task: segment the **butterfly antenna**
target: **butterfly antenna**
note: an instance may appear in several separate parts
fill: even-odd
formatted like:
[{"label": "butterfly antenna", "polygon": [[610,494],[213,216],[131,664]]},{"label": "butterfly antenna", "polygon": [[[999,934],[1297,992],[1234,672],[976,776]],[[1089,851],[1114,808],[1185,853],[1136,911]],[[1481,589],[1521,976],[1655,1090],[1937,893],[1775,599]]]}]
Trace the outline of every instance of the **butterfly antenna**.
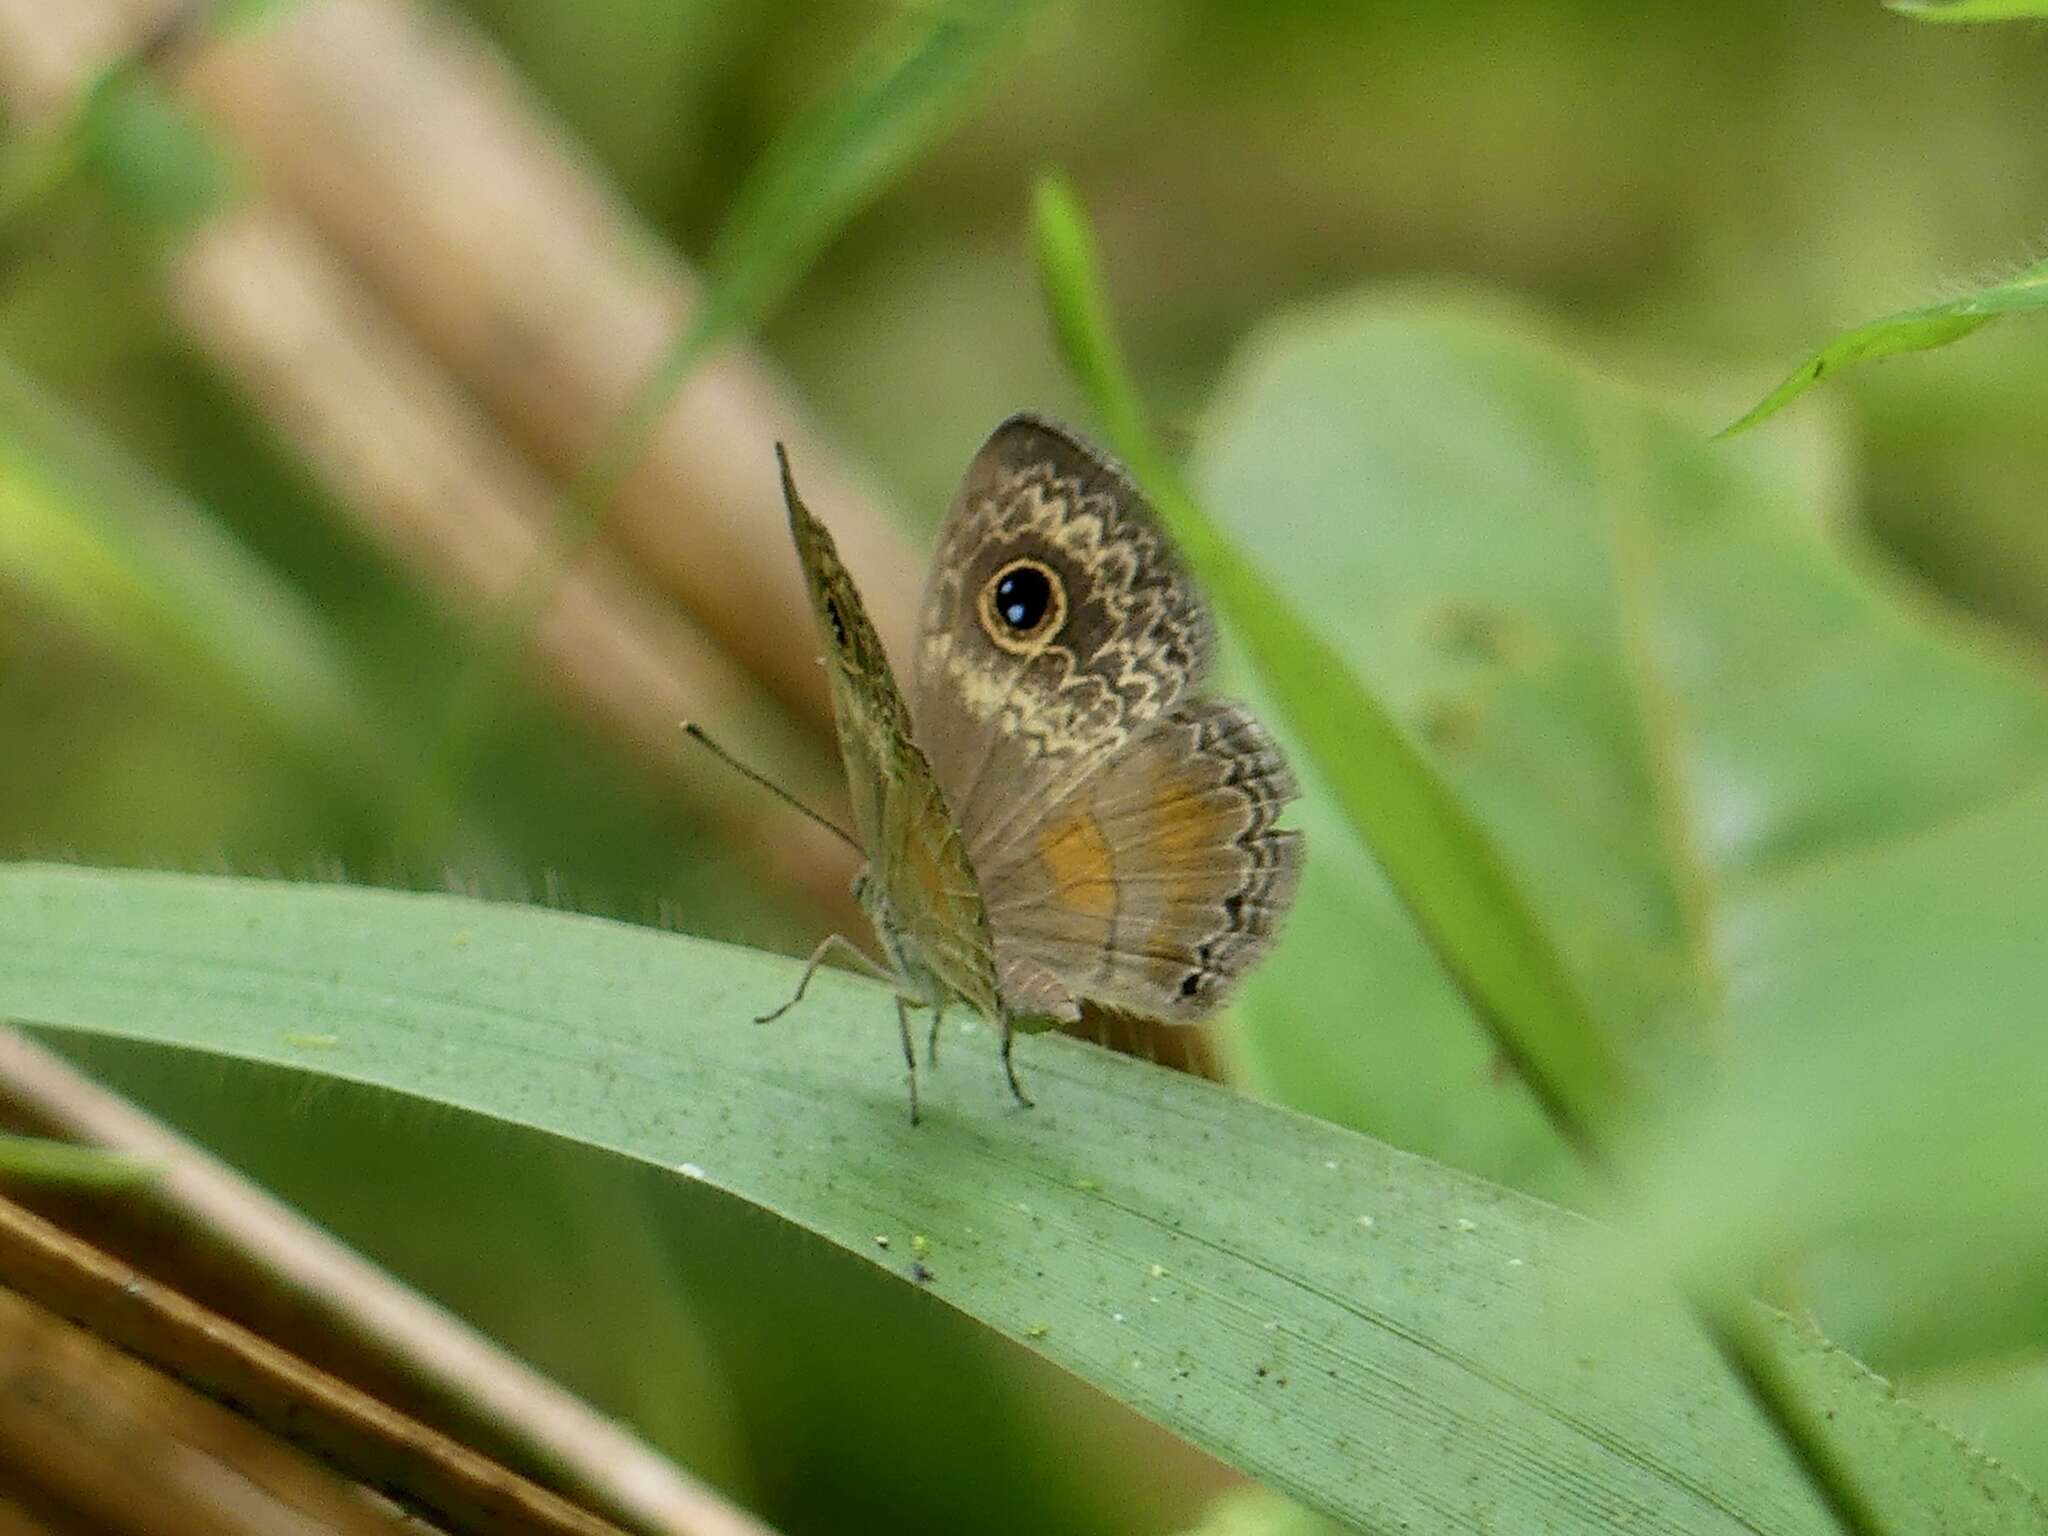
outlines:
[{"label": "butterfly antenna", "polygon": [[707,749],[724,764],[755,784],[763,788],[822,828],[831,833],[859,853],[865,854],[866,850],[852,834],[805,804],[794,795],[737,759],[720,746],[694,722],[684,722],[682,728],[685,734]]}]

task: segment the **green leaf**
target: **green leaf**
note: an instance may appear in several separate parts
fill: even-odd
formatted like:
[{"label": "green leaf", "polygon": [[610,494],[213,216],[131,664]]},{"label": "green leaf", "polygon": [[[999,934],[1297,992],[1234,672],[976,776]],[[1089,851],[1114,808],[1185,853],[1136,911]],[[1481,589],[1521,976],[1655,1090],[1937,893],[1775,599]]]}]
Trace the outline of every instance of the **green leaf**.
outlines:
[{"label": "green leaf", "polygon": [[127,1155],[42,1137],[0,1133],[0,1176],[37,1185],[83,1189],[122,1189],[146,1186],[159,1175],[156,1167]]},{"label": "green leaf", "polygon": [[2003,314],[2048,307],[2048,260],[2031,265],[2008,279],[1960,297],[1885,317],[1848,331],[1810,357],[1747,413],[1719,433],[1724,438],[1740,433],[1774,415],[1825,377],[1851,365],[1898,354],[1941,347],[1968,335]]},{"label": "green leaf", "polygon": [[493,701],[496,681],[532,629],[563,569],[600,526],[607,509],[644,449],[648,435],[694,368],[721,344],[760,325],[798,283],[832,239],[915,160],[963,117],[1015,49],[1046,0],[940,0],[903,9],[855,60],[844,83],[786,127],[742,185],[704,267],[704,292],[568,490],[545,548],[509,599],[448,706],[427,777],[449,794]]},{"label": "green leaf", "polygon": [[[454,1108],[480,1137],[507,1129],[583,1149],[616,1181],[659,1181],[683,1222],[708,1203],[743,1206],[783,1228],[761,1246],[776,1267],[800,1266],[814,1241],[911,1286],[914,1254],[928,1299],[965,1312],[1289,1495],[1355,1529],[1817,1533],[1830,1529],[1797,1472],[1675,1306],[1650,1293],[1613,1308],[1587,1282],[1610,1243],[1578,1218],[1335,1128],[1058,1037],[1025,1042],[1038,1109],[1010,1105],[986,1028],[966,1032],[930,1084],[924,1126],[909,1126],[885,993],[852,977],[821,975],[814,1000],[769,1031],[745,1021],[794,979],[790,961],[591,919],[433,896],[19,866],[0,872],[0,1013],[35,1021],[63,1048],[117,1066],[144,1099],[178,1057],[227,1084],[220,1113],[235,1116],[237,1079],[283,1068],[302,1076],[297,1115],[308,1123],[357,1105],[356,1137],[378,1140],[409,1098]],[[1826,1350],[1805,1366],[1859,1472],[1914,1528],[2040,1533],[2048,1518],[2028,1493]],[[532,1326],[555,1337],[584,1323],[581,1312],[546,1305]],[[123,1057],[122,1040],[161,1048]]]},{"label": "green leaf", "polygon": [[[1657,1149],[1625,1171],[1660,1207],[1656,1247],[1726,1274],[1793,1284],[1837,1334],[1894,1367],[2034,1346],[2048,1305],[2048,1198],[2038,1131],[2048,1120],[2048,953],[2038,939],[2048,904],[2048,690],[2026,666],[1830,542],[1826,486],[1843,480],[1810,432],[1713,446],[1663,402],[1600,379],[1521,319],[1481,316],[1462,304],[1395,294],[1331,304],[1269,328],[1251,342],[1207,415],[1196,466],[1209,503],[1373,690],[1431,742],[1433,758],[1555,927],[1574,976],[1609,1026],[1663,1064],[1664,1097],[1701,1100],[1648,1139]],[[1269,1080],[1359,1083],[1358,1104],[1387,1076],[1423,1072],[1437,1099],[1370,1123],[1432,1151],[1460,1152],[1498,1110],[1501,1091],[1464,1055],[1446,1056],[1442,1012],[1416,1008],[1408,939],[1360,897],[1328,835],[1313,843],[1309,867],[1332,862],[1242,1008]],[[1334,1031],[1328,1021],[1347,997],[1363,1025]]]},{"label": "green leaf", "polygon": [[69,414],[23,375],[0,365],[0,576],[40,597],[64,618],[178,696],[196,696],[269,734],[335,784],[352,786],[355,795],[395,786],[399,778],[371,709],[324,621],[288,586],[205,517]]},{"label": "green leaf", "polygon": [[1119,356],[1085,216],[1065,183],[1052,177],[1039,182],[1034,210],[1040,265],[1058,338],[1110,438],[1245,645],[1293,734],[1353,829],[1366,841],[1444,965],[1567,1135],[1594,1145],[1635,1098],[1628,1063],[1587,1013],[1550,940],[1489,841],[1326,635],[1304,620],[1288,594],[1235,548],[1189,493],[1155,441]]},{"label": "green leaf", "polygon": [[1888,9],[1919,20],[1938,22],[1993,22],[2048,17],[2048,0],[1884,0]]},{"label": "green leaf", "polygon": [[1342,1529],[1319,1516],[1265,1490],[1254,1487],[1235,1490],[1213,1503],[1199,1523],[1187,1529],[1182,1536],[1329,1536]]},{"label": "green leaf", "polygon": [[844,84],[789,123],[747,177],[706,260],[703,298],[611,434],[581,489],[587,503],[602,506],[637,454],[647,432],[694,366],[723,342],[761,324],[805,275],[828,244],[915,160],[961,120],[1021,44],[1027,27],[1047,0],[940,0],[903,8],[852,64]]},{"label": "green leaf", "polygon": [[88,95],[78,126],[83,161],[100,177],[118,206],[158,235],[174,238],[197,228],[226,208],[241,191],[241,173],[220,138],[186,105],[144,68],[123,67],[110,72]]}]

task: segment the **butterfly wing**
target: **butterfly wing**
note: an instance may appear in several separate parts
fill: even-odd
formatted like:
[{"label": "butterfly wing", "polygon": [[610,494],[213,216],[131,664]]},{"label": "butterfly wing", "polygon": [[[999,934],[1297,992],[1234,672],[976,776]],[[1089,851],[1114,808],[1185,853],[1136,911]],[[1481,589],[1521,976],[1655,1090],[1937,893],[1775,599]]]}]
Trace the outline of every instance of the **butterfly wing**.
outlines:
[{"label": "butterfly wing", "polygon": [[822,637],[837,733],[849,787],[857,833],[869,861],[864,902],[898,971],[922,965],[945,989],[993,1019],[1000,1015],[991,932],[971,863],[931,766],[912,738],[910,717],[878,636],[825,528],[803,507],[784,459],[782,481],[791,531]]},{"label": "butterfly wing", "polygon": [[1212,620],[1142,498],[1120,469],[1064,430],[1035,417],[1016,417],[1000,426],[975,458],[942,528],[924,602],[914,690],[914,712],[987,900],[1002,993],[1012,1010],[1069,1019],[1083,996],[1165,1019],[1192,1019],[1212,1009],[1266,946],[1291,897],[1300,861],[1300,839],[1271,825],[1295,784],[1271,738],[1239,707],[1191,700],[1214,648]]},{"label": "butterfly wing", "polygon": [[1243,706],[1223,701],[1187,701],[1051,807],[989,868],[990,918],[1000,967],[1022,956],[1052,970],[1073,994],[1152,1018],[1189,1023],[1214,1011],[1271,945],[1297,885],[1302,855],[1300,834],[1275,827],[1278,812],[1297,794],[1295,781],[1278,746]]}]

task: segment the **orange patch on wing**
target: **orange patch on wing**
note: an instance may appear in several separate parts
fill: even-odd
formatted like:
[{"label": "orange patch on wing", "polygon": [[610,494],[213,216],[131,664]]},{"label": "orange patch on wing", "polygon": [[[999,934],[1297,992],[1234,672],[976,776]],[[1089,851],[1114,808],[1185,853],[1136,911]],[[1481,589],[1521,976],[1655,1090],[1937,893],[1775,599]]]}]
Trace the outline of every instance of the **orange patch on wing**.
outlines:
[{"label": "orange patch on wing", "polygon": [[1205,804],[1192,784],[1185,782],[1167,787],[1151,811],[1153,826],[1148,840],[1162,869],[1170,871],[1226,840],[1225,820],[1213,805]]},{"label": "orange patch on wing", "polygon": [[1037,851],[1063,906],[1092,918],[1107,919],[1114,915],[1117,897],[1113,882],[1115,861],[1099,823],[1092,814],[1081,812],[1047,824],[1037,838]]}]

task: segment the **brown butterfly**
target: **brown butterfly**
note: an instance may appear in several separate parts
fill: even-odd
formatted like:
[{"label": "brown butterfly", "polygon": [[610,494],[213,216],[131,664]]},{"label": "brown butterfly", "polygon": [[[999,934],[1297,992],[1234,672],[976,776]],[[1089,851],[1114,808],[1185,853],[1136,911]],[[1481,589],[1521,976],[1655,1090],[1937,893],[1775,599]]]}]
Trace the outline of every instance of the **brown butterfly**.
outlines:
[{"label": "brown butterfly", "polygon": [[1012,1058],[1013,1036],[1076,1020],[1083,999],[1150,1018],[1189,1023],[1214,1011],[1270,945],[1294,894],[1303,855],[1301,836],[1274,823],[1298,789],[1279,746],[1241,705],[1193,697],[1215,647],[1212,620],[1138,491],[1122,469],[1055,423],[1024,414],[1000,424],[972,462],[941,528],[924,598],[908,705],[829,534],[801,503],[784,456],[781,477],[793,539],[820,628],[863,867],[853,888],[886,953],[882,966],[835,933],[809,959],[790,1008],[828,952],[843,947],[893,987],[916,1120],[916,1070],[907,1007],[933,1008],[933,1043],[944,1008],[963,1001],[1000,1029],[1006,1080],[1025,1105]]}]

